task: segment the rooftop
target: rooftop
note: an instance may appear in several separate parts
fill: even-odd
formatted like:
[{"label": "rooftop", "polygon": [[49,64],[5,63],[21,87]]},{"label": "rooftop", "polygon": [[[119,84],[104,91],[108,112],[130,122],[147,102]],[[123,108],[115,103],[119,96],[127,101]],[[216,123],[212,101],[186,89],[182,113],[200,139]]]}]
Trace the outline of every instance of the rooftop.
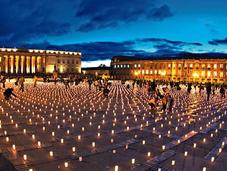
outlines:
[{"label": "rooftop", "polygon": [[77,55],[81,55],[81,52],[64,51],[54,50],[50,50],[34,49],[25,49],[9,48],[0,48],[0,52],[25,52],[36,53],[40,53],[55,54],[62,54]]},{"label": "rooftop", "polygon": [[184,59],[198,59],[196,60],[203,59],[227,59],[227,54],[221,53],[180,53],[178,54],[173,55],[167,56],[169,55],[157,56],[147,56],[143,57],[135,56],[114,56],[112,59],[112,60],[116,58],[120,61],[126,61],[143,60],[167,60]]}]

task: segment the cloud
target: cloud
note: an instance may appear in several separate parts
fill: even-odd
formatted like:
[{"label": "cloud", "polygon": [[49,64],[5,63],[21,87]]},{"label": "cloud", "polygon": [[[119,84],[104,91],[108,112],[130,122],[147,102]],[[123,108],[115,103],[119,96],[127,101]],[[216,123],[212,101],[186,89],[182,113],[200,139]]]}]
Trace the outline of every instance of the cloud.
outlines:
[{"label": "cloud", "polygon": [[219,32],[216,28],[215,25],[214,25],[210,23],[206,23],[205,26],[212,34],[219,34]]},{"label": "cloud", "polygon": [[175,46],[179,46],[179,47],[192,45],[195,46],[202,46],[202,44],[197,42],[192,42],[191,44],[191,42],[175,41],[170,40],[166,39],[156,38],[146,38],[144,39],[137,39],[137,41],[142,42],[148,42],[157,43],[166,44],[170,44]]},{"label": "cloud", "polygon": [[214,45],[227,45],[227,38],[223,39],[214,39],[208,42],[209,44]]},{"label": "cloud", "polygon": [[[85,61],[89,61],[102,60],[111,59],[113,55],[114,56],[138,56],[142,57],[151,56],[166,56],[176,54],[180,52],[184,51],[184,46],[201,46],[201,44],[199,43],[194,43],[178,41],[174,41],[166,39],[149,38],[145,39],[139,39],[127,41],[117,42],[96,42],[78,43],[74,44],[56,45],[51,44],[47,41],[42,42],[44,43],[34,44],[25,44],[20,47],[27,48],[33,48],[46,49],[59,50],[78,51],[82,52],[83,56],[82,60]],[[152,51],[148,49],[143,49],[144,45],[154,49],[156,50]]]},{"label": "cloud", "polygon": [[0,21],[1,25],[0,30],[1,43],[4,43],[7,47],[7,44],[14,46],[22,42],[26,42],[32,39],[39,38],[47,36],[56,36],[63,35],[71,31],[71,23],[65,20],[60,20],[54,17],[56,13],[54,6],[58,3],[52,4],[52,0],[41,0],[37,1],[21,0],[13,1],[15,0],[4,0],[0,2],[0,11],[1,9]]},{"label": "cloud", "polygon": [[156,8],[155,8],[152,10],[151,11],[147,16],[148,19],[152,19],[157,21],[161,21],[172,16],[173,16],[173,14],[170,9],[169,6],[165,5],[160,6],[162,7]]},{"label": "cloud", "polygon": [[77,30],[81,32],[86,32],[91,31],[96,29],[100,29],[112,27],[116,27],[119,25],[127,23],[134,22],[139,19],[143,18],[156,21],[161,21],[169,17],[174,16],[170,9],[168,5],[161,5],[160,7],[156,7],[156,4],[154,4],[154,1],[148,0],[143,0],[143,2],[140,0],[116,0],[112,1],[106,0],[83,0],[79,5],[79,11],[76,12],[76,17],[81,17],[86,21],[77,27]]}]

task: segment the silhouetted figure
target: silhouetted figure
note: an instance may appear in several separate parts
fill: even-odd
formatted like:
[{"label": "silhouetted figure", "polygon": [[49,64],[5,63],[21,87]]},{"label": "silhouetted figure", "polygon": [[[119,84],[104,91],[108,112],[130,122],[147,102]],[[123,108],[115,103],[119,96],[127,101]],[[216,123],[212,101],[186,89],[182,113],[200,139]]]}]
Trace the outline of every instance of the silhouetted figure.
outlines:
[{"label": "silhouetted figure", "polygon": [[225,98],[225,89],[224,85],[221,85],[220,92],[222,98]]},{"label": "silhouetted figure", "polygon": [[13,88],[8,88],[3,92],[5,93],[3,93],[6,100],[9,100],[13,97],[11,96],[17,97],[13,92]]},{"label": "silhouetted figure", "polygon": [[170,95],[169,96],[169,112],[172,112],[172,110],[174,102],[174,98]]},{"label": "silhouetted figure", "polygon": [[208,83],[206,86],[207,97],[207,101],[209,101],[211,92],[211,83]]},{"label": "silhouetted figure", "polygon": [[190,94],[191,93],[192,85],[191,83],[188,83],[187,90],[188,93]]},{"label": "silhouetted figure", "polygon": [[203,87],[201,83],[200,82],[199,88],[199,92],[201,95],[201,91],[203,90]]},{"label": "silhouetted figure", "polygon": [[155,119],[156,105],[156,101],[155,97],[152,96],[148,103],[150,107],[151,111],[151,118],[154,118]]},{"label": "silhouetted figure", "polygon": [[6,76],[2,76],[1,81],[1,82],[3,86],[3,88],[5,88],[6,78]]},{"label": "silhouetted figure", "polygon": [[106,85],[103,90],[103,93],[105,97],[108,97],[108,95],[110,91]]},{"label": "silhouetted figure", "polygon": [[23,76],[19,78],[18,83],[20,86],[19,90],[20,89],[23,93],[24,91],[24,84],[25,80]]},{"label": "silhouetted figure", "polygon": [[69,80],[65,80],[64,82],[66,90],[67,89],[71,88],[70,87],[70,83],[69,85],[70,81]]},{"label": "silhouetted figure", "polygon": [[88,80],[89,88],[89,90],[91,90],[92,82],[92,80]]},{"label": "silhouetted figure", "polygon": [[167,105],[168,101],[166,96],[165,96],[161,99],[162,101],[162,109],[164,113],[166,110]]},{"label": "silhouetted figure", "polygon": [[159,89],[157,89],[156,94],[157,94],[157,98],[162,99],[164,97],[161,93]]},{"label": "silhouetted figure", "polygon": [[38,77],[36,76],[35,75],[33,79],[34,81],[34,87],[38,86],[37,85]]}]

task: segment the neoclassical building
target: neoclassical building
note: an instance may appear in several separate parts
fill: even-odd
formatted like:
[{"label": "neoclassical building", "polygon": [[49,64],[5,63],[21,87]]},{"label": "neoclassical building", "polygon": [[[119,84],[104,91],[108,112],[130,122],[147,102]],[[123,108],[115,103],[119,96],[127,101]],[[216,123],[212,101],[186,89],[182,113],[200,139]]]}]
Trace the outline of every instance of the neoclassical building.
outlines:
[{"label": "neoclassical building", "polygon": [[223,83],[227,84],[227,56],[214,57],[205,55],[203,56],[194,54],[192,57],[189,56],[177,58],[178,57],[172,58],[165,58],[159,59],[161,58],[149,59],[142,59],[134,57],[124,57],[120,56],[112,58],[111,65],[111,75],[113,79],[125,80],[130,79],[138,79],[155,80],[178,81],[193,82],[204,83],[208,82],[215,83]]},{"label": "neoclassical building", "polygon": [[60,73],[80,73],[81,71],[81,53],[79,52],[59,51],[53,50],[49,50],[27,49],[5,48],[0,48],[0,73],[17,75],[18,74],[24,74],[26,75],[40,73],[53,73],[54,69]]}]

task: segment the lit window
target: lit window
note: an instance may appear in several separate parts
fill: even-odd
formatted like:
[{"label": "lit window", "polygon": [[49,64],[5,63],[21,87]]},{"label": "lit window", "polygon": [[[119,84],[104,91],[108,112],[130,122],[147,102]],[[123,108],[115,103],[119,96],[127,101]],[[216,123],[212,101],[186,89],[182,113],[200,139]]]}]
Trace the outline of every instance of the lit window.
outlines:
[{"label": "lit window", "polygon": [[216,78],[217,76],[217,71],[213,71],[215,72],[213,73]]},{"label": "lit window", "polygon": [[205,71],[202,71],[201,75],[203,76],[201,77],[205,77]]},{"label": "lit window", "polygon": [[179,69],[181,66],[181,64],[178,64]]},{"label": "lit window", "polygon": [[223,69],[223,64],[220,64],[220,68]]},{"label": "lit window", "polygon": [[137,64],[135,64],[134,67],[137,68]]},{"label": "lit window", "polygon": [[146,70],[146,74],[149,74],[149,72],[150,71]]},{"label": "lit window", "polygon": [[207,68],[211,68],[211,65],[209,64],[208,63]]},{"label": "lit window", "polygon": [[193,64],[190,64],[190,68],[193,68]]},{"label": "lit window", "polygon": [[187,68],[187,64],[185,64],[184,67]]},{"label": "lit window", "polygon": [[214,69],[217,69],[217,64],[214,64]]},{"label": "lit window", "polygon": [[128,68],[130,68],[130,65],[127,65]]},{"label": "lit window", "polygon": [[172,67],[171,66],[171,64],[168,64],[168,68]]},{"label": "lit window", "polygon": [[202,68],[205,68],[205,64],[202,64]]},{"label": "lit window", "polygon": [[209,77],[211,76],[211,72],[209,70],[207,73],[208,78]]},{"label": "lit window", "polygon": [[123,65],[119,66],[122,68],[123,68]]},{"label": "lit window", "polygon": [[140,63],[139,65],[138,63],[138,67],[141,67]]},{"label": "lit window", "polygon": [[150,74],[153,74],[153,72],[154,71],[150,70]]},{"label": "lit window", "polygon": [[114,68],[116,68],[116,65],[114,65]]},{"label": "lit window", "polygon": [[157,70],[156,69],[154,73],[157,74]]},{"label": "lit window", "polygon": [[175,64],[173,64],[173,68],[175,68]]},{"label": "lit window", "polygon": [[144,74],[144,70],[142,70],[142,74]]},{"label": "lit window", "polygon": [[222,79],[224,75],[223,72],[220,72],[220,76]]}]

